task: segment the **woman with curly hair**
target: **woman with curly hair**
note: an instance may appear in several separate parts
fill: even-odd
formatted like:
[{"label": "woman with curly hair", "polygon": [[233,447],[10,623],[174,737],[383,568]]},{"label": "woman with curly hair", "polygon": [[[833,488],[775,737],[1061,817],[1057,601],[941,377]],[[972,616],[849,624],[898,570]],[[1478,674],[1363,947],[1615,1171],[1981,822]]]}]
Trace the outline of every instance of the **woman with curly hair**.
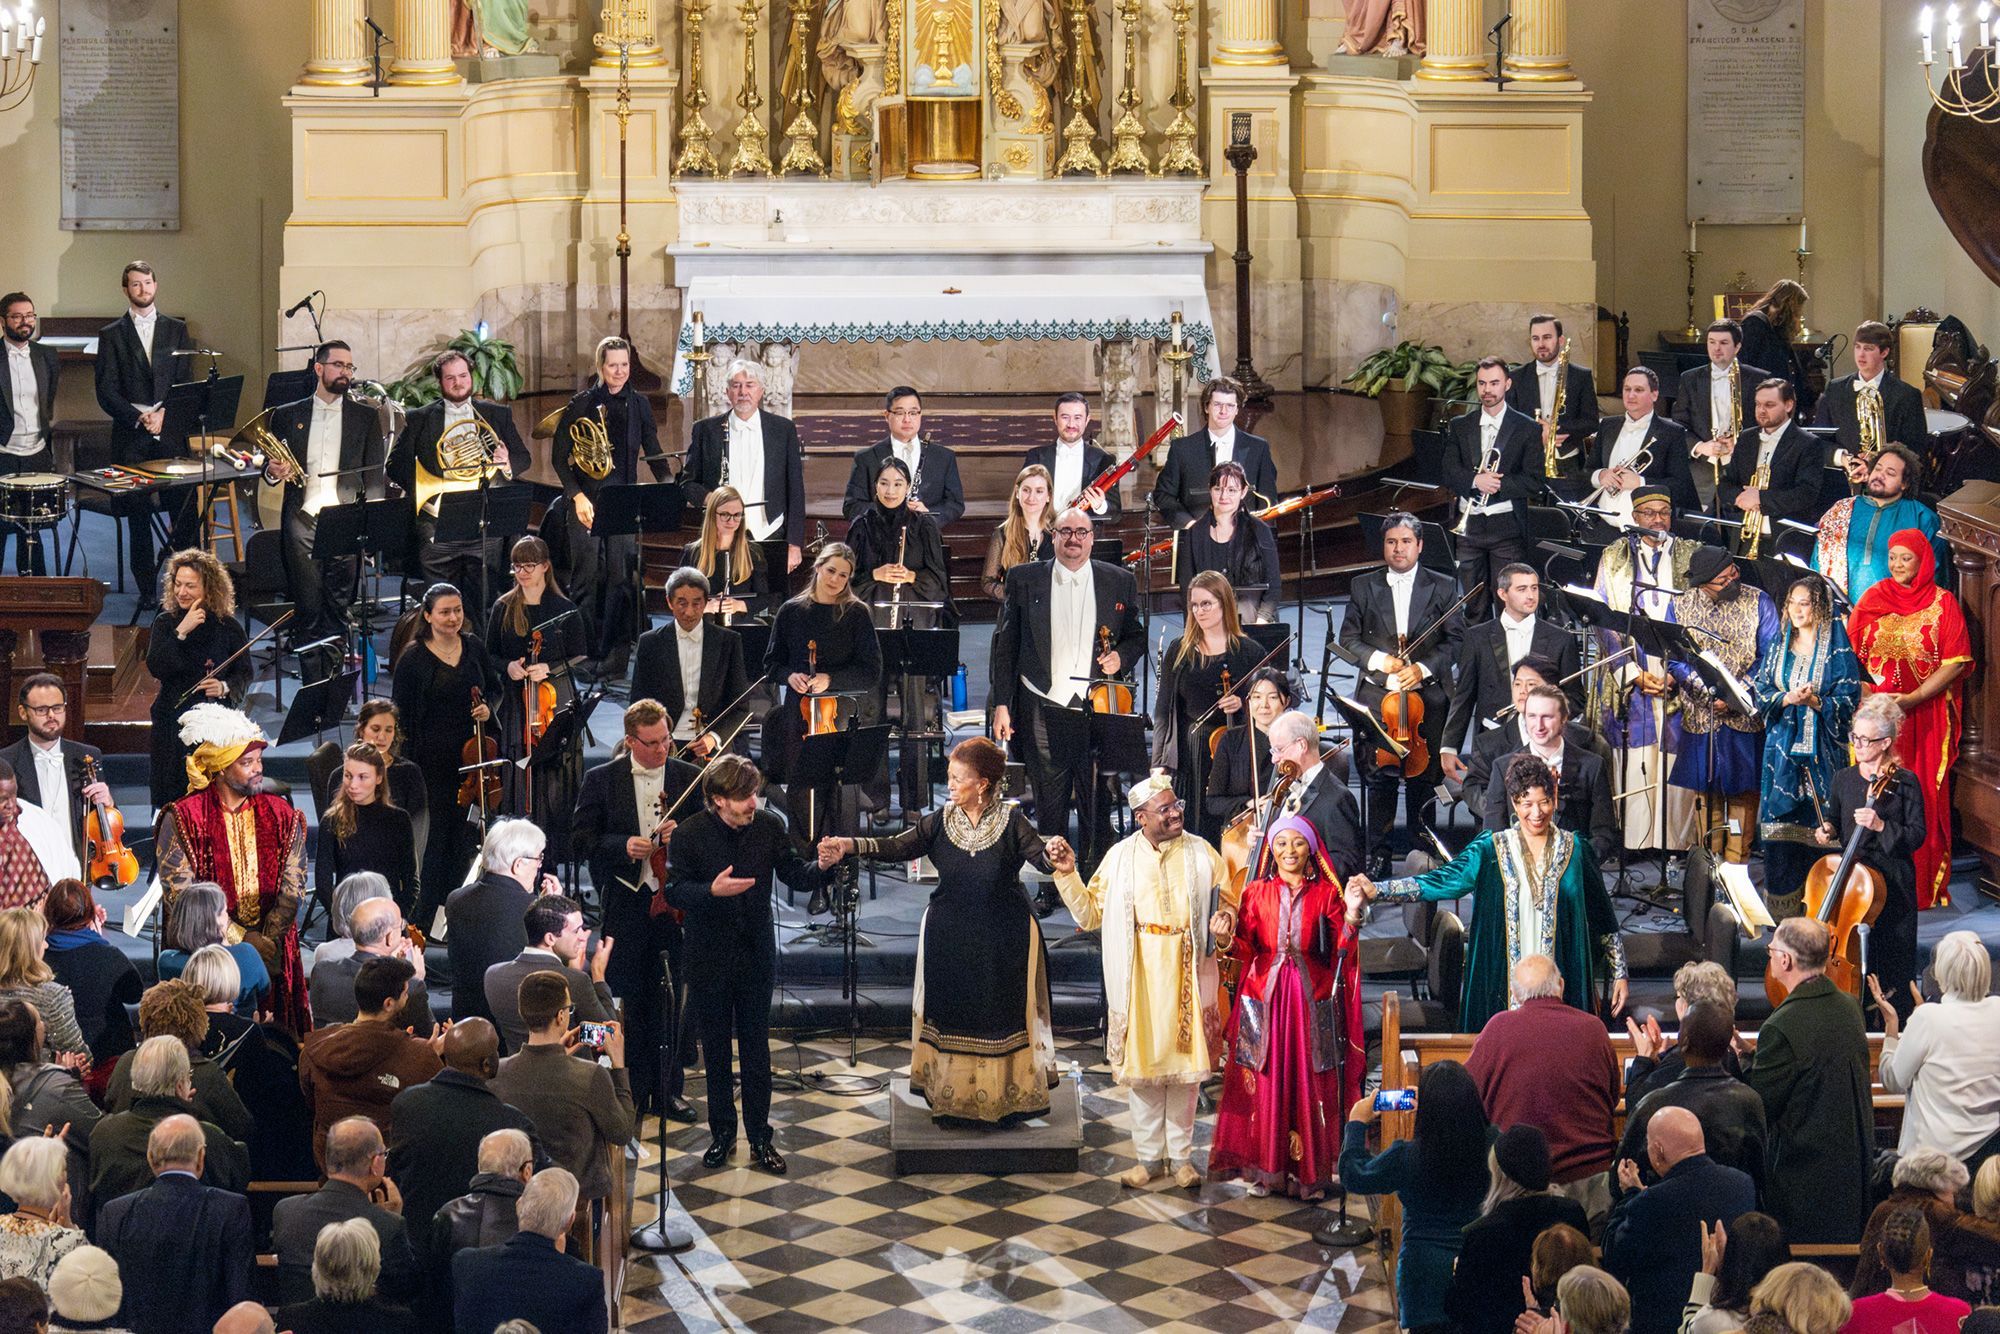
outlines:
[{"label": "woman with curly hair", "polygon": [[153,623],[146,662],[159,687],[151,709],[151,800],[156,810],[188,793],[185,765],[188,749],[181,740],[178,719],[188,706],[206,699],[238,706],[249,689],[253,668],[247,653],[217,677],[215,668],[244,646],[247,636],[235,618],[236,596],[231,577],[218,559],[206,549],[188,549],[169,556],[163,572],[159,614]]}]

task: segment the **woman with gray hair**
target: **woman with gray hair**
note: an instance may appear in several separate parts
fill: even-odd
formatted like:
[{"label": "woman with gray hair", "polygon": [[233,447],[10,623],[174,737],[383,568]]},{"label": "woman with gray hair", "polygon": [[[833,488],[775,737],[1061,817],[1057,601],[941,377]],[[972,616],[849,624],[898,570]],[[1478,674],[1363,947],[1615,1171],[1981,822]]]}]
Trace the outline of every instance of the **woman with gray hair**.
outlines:
[{"label": "woman with gray hair", "polygon": [[1961,1210],[1956,1202],[1970,1179],[1964,1164],[1937,1148],[1923,1147],[1906,1151],[1893,1168],[1893,1191],[1873,1210],[1860,1243],[1859,1257],[1849,1295],[1857,1298],[1885,1290],[1892,1278],[1882,1256],[1881,1242],[1889,1219],[1900,1209],[1916,1207],[1923,1209],[1932,1237],[1931,1288],[1942,1295],[1977,1301],[1983,1298],[1987,1274],[2000,1269],[2000,1224]]},{"label": "woman with gray hair", "polygon": [[279,1308],[275,1314],[275,1327],[297,1334],[344,1334],[356,1330],[387,1331],[391,1334],[416,1334],[417,1325],[409,1309],[385,1303],[375,1294],[381,1267],[380,1239],[369,1220],[357,1217],[322,1226],[315,1242],[312,1265],[313,1300]]},{"label": "woman with gray hair", "polygon": [[270,973],[255,948],[242,938],[232,945],[227,938],[232,924],[227,899],[220,886],[212,882],[193,882],[174,897],[168,909],[165,941],[158,960],[158,977],[163,981],[179,978],[193,954],[208,945],[225,947],[238,964],[241,986],[235,1007],[243,1014],[267,1008],[271,989]]},{"label": "woman with gray hair", "polygon": [[357,871],[340,879],[334,888],[332,912],[330,918],[333,935],[315,950],[307,968],[308,975],[322,963],[329,963],[350,957],[356,952],[352,936],[352,923],[356,909],[369,899],[393,897],[387,877],[377,872]]},{"label": "woman with gray hair", "polygon": [[67,1253],[87,1243],[83,1231],[72,1222],[67,1150],[60,1139],[41,1137],[16,1140],[0,1159],[0,1191],[15,1201],[16,1212],[0,1217],[0,1279],[24,1277],[46,1290],[57,1262]]},{"label": "woman with gray hair", "polygon": [[[1643,1024],[1628,1016],[1626,1024],[1636,1050],[1625,1075],[1625,1100],[1627,1107],[1636,1107],[1647,1095],[1675,1081],[1685,1069],[1685,1058],[1678,1039],[1667,1040],[1656,1017],[1648,1014]],[[1682,964],[1673,977],[1674,1007],[1678,1019],[1684,1022],[1689,1011],[1697,1004],[1710,1003],[1733,1015],[1738,997],[1736,982],[1721,965],[1704,960]],[[1725,1055],[1721,1066],[1731,1078],[1741,1079],[1741,1067],[1732,1047]]]},{"label": "woman with gray hair", "polygon": [[285,1180],[311,1179],[318,1174],[310,1153],[311,1116],[298,1083],[296,1042],[283,1030],[235,1012],[233,1000],[241,988],[235,957],[222,946],[210,945],[194,953],[180,980],[203,991],[208,1027],[198,1044],[197,1052],[225,1074],[253,1121],[247,1137],[253,1172],[258,1179]]},{"label": "woman with gray hair", "polygon": [[1943,996],[1937,1004],[1927,1004],[1913,983],[1916,1005],[1904,1025],[1873,973],[1868,980],[1884,1022],[1880,1077],[1887,1092],[1907,1095],[1898,1149],[1907,1154],[1917,1145],[1936,1146],[1974,1171],[2000,1148],[2000,1010],[2000,997],[1990,996],[1992,966],[1987,949],[1975,931],[1961,930],[1948,933],[1932,951],[1932,970]]}]

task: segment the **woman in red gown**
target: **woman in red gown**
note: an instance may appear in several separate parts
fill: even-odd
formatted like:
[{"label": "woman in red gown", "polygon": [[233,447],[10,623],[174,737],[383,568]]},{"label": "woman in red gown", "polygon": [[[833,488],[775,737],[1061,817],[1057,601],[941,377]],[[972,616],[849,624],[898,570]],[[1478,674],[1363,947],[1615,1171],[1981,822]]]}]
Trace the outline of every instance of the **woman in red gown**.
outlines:
[{"label": "woman in red gown", "polygon": [[1365,1068],[1356,948],[1363,902],[1358,891],[1344,896],[1311,823],[1296,816],[1274,822],[1265,838],[1274,872],[1247,885],[1239,902],[1240,928],[1227,911],[1219,912],[1211,927],[1219,942],[1234,937],[1233,950],[1242,967],[1237,1000],[1228,1031],[1228,1057],[1209,1170],[1212,1180],[1243,1179],[1256,1196],[1277,1189],[1306,1200],[1321,1198],[1332,1182],[1340,1148],[1342,1110],[1359,1097]]},{"label": "woman in red gown", "polygon": [[1898,741],[1899,758],[1923,786],[1928,833],[1916,856],[1918,909],[1947,904],[1951,856],[1951,805],[1947,775],[1956,759],[1963,725],[1962,676],[1971,666],[1970,639],[1958,599],[1935,585],[1935,556],[1929,539],[1918,529],[1904,529],[1890,537],[1888,562],[1891,577],[1872,585],[1850,613],[1849,634],[1855,651],[1873,682],[1867,692],[1894,696],[1905,714]]}]

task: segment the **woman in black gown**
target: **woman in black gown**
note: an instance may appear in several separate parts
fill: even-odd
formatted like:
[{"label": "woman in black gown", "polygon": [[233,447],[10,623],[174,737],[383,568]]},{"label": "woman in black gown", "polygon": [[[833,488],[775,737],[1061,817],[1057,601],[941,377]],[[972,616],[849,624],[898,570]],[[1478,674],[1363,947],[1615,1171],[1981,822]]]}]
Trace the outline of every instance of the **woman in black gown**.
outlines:
[{"label": "woman in black gown", "polygon": [[1004,751],[986,738],[971,738],[953,748],[948,767],[949,802],[891,838],[827,838],[820,845],[822,867],[854,853],[900,862],[925,855],[939,872],[921,927],[913,1018],[911,1084],[939,1122],[999,1126],[1047,1114],[1056,1081],[1045,944],[1019,877],[1026,861],[1048,870],[1048,846],[1019,808],[1001,796],[1006,764]]},{"label": "woman in black gown", "polygon": [[[829,542],[815,559],[807,589],[780,606],[774,620],[763,668],[769,680],[783,684],[779,706],[767,716],[764,726],[764,767],[773,781],[787,784],[786,798],[795,838],[802,840],[824,831],[824,819],[815,825],[808,817],[831,814],[832,787],[820,788],[816,810],[808,802],[808,790],[788,780],[807,724],[801,703],[814,700],[833,711],[833,726],[846,729],[875,717],[874,696],[883,672],[880,645],[872,618],[851,587],[857,563],[853,551],[843,543]],[[849,698],[828,700],[830,694]]]},{"label": "woman in black gown", "polygon": [[[1918,925],[1916,853],[1926,837],[1925,793],[1916,772],[1897,764],[1895,752],[1903,715],[1893,696],[1868,695],[1854,713],[1849,737],[1856,763],[1835,773],[1827,800],[1827,821],[1816,831],[1817,842],[1830,851],[1839,851],[1856,828],[1863,828],[1856,859],[1882,877],[1887,895],[1867,941],[1868,976],[1906,1019],[1914,1005],[1908,985],[1918,977]],[[1882,786],[1871,810],[1867,809],[1870,792],[1878,783]]]},{"label": "woman in black gown", "polygon": [[1250,488],[1243,468],[1232,461],[1217,465],[1210,475],[1211,510],[1208,518],[1181,532],[1176,561],[1175,582],[1186,592],[1199,572],[1218,571],[1235,590],[1242,621],[1272,621],[1281,596],[1281,572],[1274,529],[1243,509]]},{"label": "woman in black gown", "polygon": [[857,559],[854,583],[857,596],[875,610],[878,621],[888,613],[878,610],[889,602],[900,584],[904,601],[944,604],[939,611],[911,609],[905,618],[916,629],[955,624],[942,539],[935,521],[908,508],[911,476],[901,460],[892,457],[883,461],[875,483],[875,503],[855,516],[846,538]]},{"label": "woman in black gown", "polygon": [[425,593],[416,635],[393,666],[392,696],[410,739],[411,757],[424,774],[430,829],[421,869],[416,924],[428,929],[434,907],[465,881],[482,832],[467,819],[468,806],[458,800],[462,747],[474,737],[475,723],[491,724],[494,716],[491,703],[503,680],[478,637],[464,632],[465,613],[462,595],[452,584],[434,583]]},{"label": "woman in black gown", "polygon": [[[251,683],[252,667],[248,653],[229,666],[217,680],[213,669],[243,647],[247,637],[235,616],[235,593],[230,576],[219,560],[202,548],[172,554],[164,569],[160,612],[152,628],[146,664],[160,686],[151,710],[151,799],[155,811],[187,794],[186,749],[180,739],[179,716],[198,702],[215,701],[239,707]],[[182,696],[199,685],[196,695],[183,701]]]},{"label": "woman in black gown", "polygon": [[1254,670],[1243,689],[1246,708],[1238,717],[1248,716],[1249,724],[1225,728],[1208,767],[1204,804],[1209,827],[1219,830],[1257,794],[1269,792],[1275,782],[1267,728],[1279,715],[1295,706],[1298,696],[1285,674],[1273,667]]},{"label": "woman in black gown", "polygon": [[[1178,643],[1165,651],[1155,701],[1155,726],[1152,761],[1155,770],[1173,774],[1177,795],[1194,810],[1205,790],[1211,732],[1234,724],[1243,712],[1242,687],[1266,651],[1242,632],[1233,591],[1224,576],[1211,570],[1196,574],[1187,592],[1187,628]],[[1204,806],[1195,831],[1211,841],[1215,835]],[[1225,670],[1230,678],[1230,693],[1225,697],[1222,680]]]},{"label": "woman in black gown", "polygon": [[[427,809],[427,794],[423,773],[413,761],[402,757],[400,720],[393,702],[382,699],[372,699],[362,704],[357,713],[355,740],[373,745],[389,760],[388,789],[395,805],[405,811],[416,826]],[[338,791],[337,787],[319,796],[321,810],[330,805]]]},{"label": "woman in black gown", "polygon": [[380,749],[364,741],[351,744],[345,751],[342,784],[320,824],[314,889],[322,909],[331,912],[334,887],[354,872],[373,871],[387,879],[393,899],[408,920],[414,920],[418,882],[414,840],[410,816],[393,803],[388,784],[389,761]]},{"label": "woman in black gown", "polygon": [[1742,364],[1759,368],[1792,383],[1796,397],[1805,387],[1799,374],[1790,340],[1809,297],[1802,285],[1792,279],[1781,279],[1762,295],[1741,320],[1742,336],[1739,357]]},{"label": "woman in black gown", "polygon": [[770,603],[770,582],[761,547],[745,534],[747,506],[735,488],[721,485],[707,494],[699,537],[683,547],[682,564],[700,570],[709,581],[711,596],[707,614],[736,618],[763,615]]},{"label": "woman in black gown", "polygon": [[981,588],[994,602],[1005,602],[1005,573],[1015,565],[1054,558],[1052,533],[1055,517],[1052,507],[1052,482],[1048,468],[1033,463],[1020,470],[1013,485],[1007,519],[991,534],[982,569]]},{"label": "woman in black gown", "polygon": [[[558,709],[575,699],[573,667],[586,656],[587,644],[581,617],[553,577],[549,548],[538,537],[526,536],[514,542],[510,555],[514,586],[497,600],[489,613],[485,642],[489,656],[499,665],[505,678],[497,711],[502,755],[518,760],[527,754],[525,691],[528,682],[552,684]],[[511,765],[506,771],[508,812],[521,815],[568,810],[576,785],[566,766],[552,765],[534,769],[532,790],[527,783],[527,771]],[[548,821],[551,863],[566,860],[567,818]],[[559,622],[542,632],[539,653],[535,650],[534,634],[549,622]]]}]

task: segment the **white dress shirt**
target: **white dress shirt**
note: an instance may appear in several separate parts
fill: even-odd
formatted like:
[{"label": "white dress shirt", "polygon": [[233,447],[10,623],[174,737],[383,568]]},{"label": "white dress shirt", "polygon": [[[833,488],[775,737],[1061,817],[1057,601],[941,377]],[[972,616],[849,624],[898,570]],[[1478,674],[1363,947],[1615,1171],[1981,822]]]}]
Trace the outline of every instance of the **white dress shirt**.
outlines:
[{"label": "white dress shirt", "polygon": [[785,516],[781,508],[773,509],[768,503],[764,444],[761,425],[761,411],[754,411],[747,420],[731,411],[725,421],[729,485],[740,493],[745,506],[745,530],[755,541],[765,541],[782,528]]},{"label": "white dress shirt", "polygon": [[6,344],[7,373],[10,381],[13,412],[13,431],[0,448],[9,455],[26,456],[38,452],[41,447],[40,410],[31,343],[18,343],[8,340]]},{"label": "white dress shirt", "polygon": [[[638,836],[650,836],[659,823],[661,810],[660,804],[664,789],[664,768],[644,769],[634,762],[632,766],[633,788],[639,823]],[[649,859],[641,864],[641,883],[650,889],[661,888],[652,871]]]},{"label": "white dress shirt", "polygon": [[[1482,410],[1479,423],[1480,439],[1480,461],[1482,465],[1496,448],[1499,429],[1505,415],[1506,409],[1504,403],[1499,413],[1489,414]],[[1512,513],[1513,501],[1489,497],[1483,503],[1482,513],[1486,516],[1495,516]]]},{"label": "white dress shirt", "polygon": [[64,878],[81,878],[81,869],[72,836],[66,826],[58,824],[54,818],[35,804],[20,800],[19,828],[39,860],[46,876],[51,884]]},{"label": "white dress shirt", "polygon": [[1028,683],[1037,696],[1070,708],[1087,689],[1089,678],[1095,675],[1093,632],[1096,622],[1096,610],[1093,571],[1088,561],[1073,573],[1058,560],[1051,563],[1052,574],[1050,610],[1050,682],[1046,691]]},{"label": "white dress shirt", "polygon": [[1510,667],[1532,651],[1532,642],[1537,622],[1536,617],[1532,615],[1516,620],[1510,612],[1502,610],[1497,618],[1504,633]]},{"label": "white dress shirt", "polygon": [[31,734],[28,739],[41,798],[40,806],[62,829],[70,829],[73,823],[69,806],[69,777],[59,737],[52,747],[45,749]]},{"label": "white dress shirt", "polygon": [[1556,379],[1557,363],[1553,362],[1536,362],[1536,373],[1539,398],[1538,403],[1539,410],[1544,414],[1552,412],[1556,396]]},{"label": "white dress shirt", "polygon": [[136,332],[147,360],[151,361],[154,337],[157,323],[157,307],[149,307],[142,311],[134,310],[130,312]]},{"label": "white dress shirt", "polygon": [[1605,473],[1632,464],[1644,445],[1654,420],[1654,413],[1650,411],[1636,420],[1628,415],[1622,417],[1618,435],[1606,457]]},{"label": "white dress shirt", "polygon": [[1213,454],[1211,466],[1218,466],[1223,463],[1233,461],[1233,449],[1236,432],[1234,426],[1220,434],[1210,431]]},{"label": "white dress shirt", "polygon": [[[1411,603],[1418,566],[1414,566],[1408,571],[1400,573],[1391,570],[1385,571],[1388,589],[1391,595],[1396,634],[1406,637],[1410,632]],[[1367,666],[1376,671],[1386,671],[1386,663],[1392,655],[1381,650],[1370,653]],[[1431,673],[1419,663],[1420,675],[1427,678]]]},{"label": "white dress shirt", "polygon": [[904,462],[910,473],[912,494],[915,494],[920,476],[922,446],[920,437],[904,442],[891,436],[892,456]]},{"label": "white dress shirt", "polygon": [[1710,409],[1712,438],[1726,433],[1732,416],[1732,397],[1730,392],[1729,367],[1716,368],[1711,362],[1710,371]]},{"label": "white dress shirt", "polygon": [[1312,796],[1312,785],[1324,767],[1324,760],[1315,760],[1311,767],[1303,771],[1288,790],[1281,815],[1285,818],[1296,816]]},{"label": "white dress shirt", "polygon": [[300,461],[306,476],[302,481],[304,512],[315,517],[326,506],[338,503],[337,478],[323,475],[339,470],[345,398],[337,398],[329,402],[316,391],[313,395],[306,458]]},{"label": "white dress shirt", "polygon": [[[1052,482],[1053,488],[1052,503],[1059,505],[1080,494],[1088,482],[1095,479],[1084,476],[1086,442],[1079,438],[1074,444],[1056,440]],[[1107,512],[1108,504],[1100,500],[1090,511],[1101,516]]]},{"label": "white dress shirt", "polygon": [[686,741],[694,739],[696,735],[692,714],[699,701],[704,624],[698,624],[693,632],[682,629],[676,621],[674,631],[683,692],[683,709],[674,726],[673,736],[678,740]]}]

